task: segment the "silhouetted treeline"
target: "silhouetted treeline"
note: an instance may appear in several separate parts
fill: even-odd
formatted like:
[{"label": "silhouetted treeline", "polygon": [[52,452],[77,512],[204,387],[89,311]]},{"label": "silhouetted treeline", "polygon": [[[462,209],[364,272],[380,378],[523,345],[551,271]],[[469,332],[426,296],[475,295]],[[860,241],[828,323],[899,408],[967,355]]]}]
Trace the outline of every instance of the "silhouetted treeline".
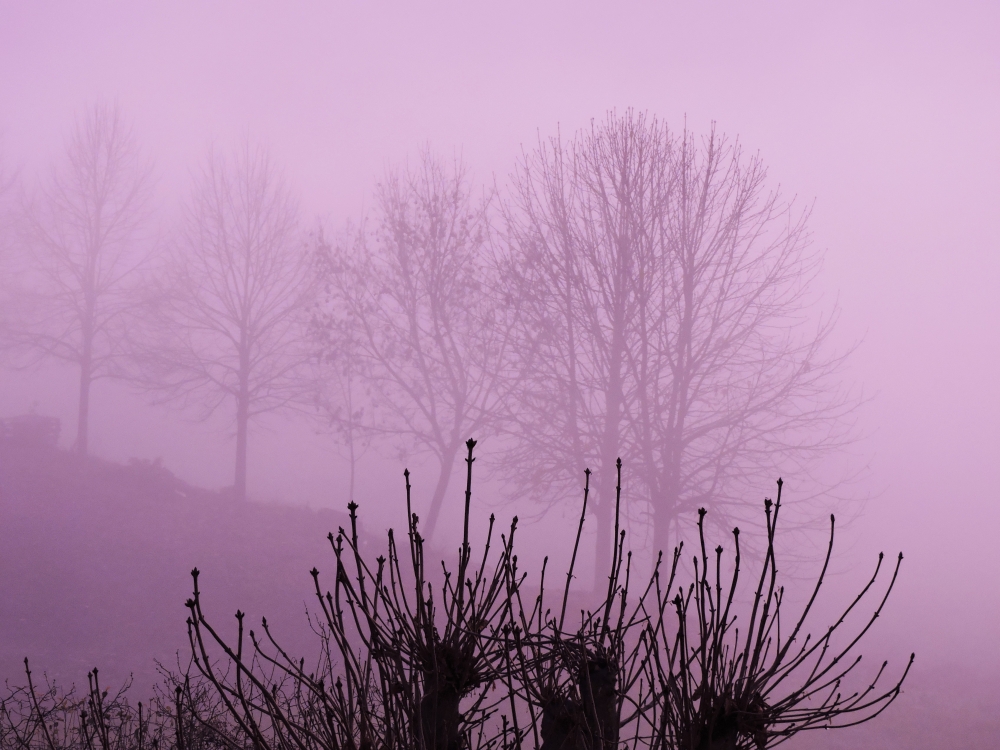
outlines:
[{"label": "silhouetted treeline", "polygon": [[702,137],[639,112],[611,113],[573,136],[542,139],[517,160],[508,178],[483,191],[460,159],[444,160],[426,148],[414,164],[390,168],[376,185],[371,210],[341,227],[306,232],[292,185],[265,148],[244,140],[233,150],[214,148],[202,164],[178,217],[162,217],[163,229],[154,231],[153,169],[123,111],[115,104],[99,103],[80,114],[53,172],[4,212],[4,300],[0,341],[17,367],[57,359],[78,369],[79,387],[75,448],[87,453],[91,382],[113,377],[201,419],[217,412],[232,417],[235,435],[234,494],[244,499],[251,426],[262,414],[288,409],[311,410],[347,447],[353,494],[356,458],[369,446],[432,458],[438,473],[424,516],[431,539],[467,434],[490,436],[499,447],[509,493],[547,507],[572,502],[576,478],[585,466],[594,466],[599,568],[608,566],[614,508],[613,463],[619,455],[633,456],[633,514],[648,519],[656,549],[672,546],[678,516],[709,506],[722,529],[742,513],[742,492],[785,468],[802,477],[852,437],[850,415],[857,402],[840,381],[844,355],[829,346],[838,311],[816,307],[815,279],[822,259],[809,240],[809,212],[773,185],[760,158],[713,129]]}]

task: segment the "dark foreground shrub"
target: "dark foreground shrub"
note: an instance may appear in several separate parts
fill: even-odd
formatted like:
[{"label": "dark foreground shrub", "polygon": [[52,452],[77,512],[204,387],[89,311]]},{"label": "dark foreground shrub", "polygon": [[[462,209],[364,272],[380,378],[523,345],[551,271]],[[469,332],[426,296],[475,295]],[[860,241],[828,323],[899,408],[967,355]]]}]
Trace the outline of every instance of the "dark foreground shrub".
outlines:
[{"label": "dark foreground shrub", "polygon": [[149,706],[130,706],[123,692],[109,699],[92,672],[88,694],[80,699],[29,683],[10,692],[0,715],[0,746],[59,749],[246,748],[265,750],[485,750],[530,747],[546,750],[609,749],[621,746],[686,750],[759,749],[773,746],[804,730],[854,725],[874,718],[898,696],[911,661],[898,679],[879,689],[886,663],[854,690],[847,685],[861,660],[855,649],[883,609],[899,570],[901,555],[872,615],[845,636],[849,616],[873,591],[882,567],[882,555],[870,581],[833,623],[815,637],[806,631],[833,552],[834,517],[823,567],[802,610],[782,623],[784,589],[778,583],[774,541],[781,507],[781,480],[775,500],[765,500],[766,552],[747,599],[739,594],[744,565],[736,528],[731,563],[718,545],[710,555],[700,510],[698,547],[687,569],[680,544],[667,561],[660,556],[650,577],[636,587],[624,531],[616,525],[613,559],[600,603],[566,617],[589,490],[589,470],[572,559],[554,606],[546,596],[547,558],[535,584],[519,568],[515,551],[516,519],[501,533],[490,516],[484,549],[474,555],[469,539],[474,440],[468,443],[463,541],[454,565],[428,566],[406,474],[408,526],[404,540],[389,532],[386,554],[369,560],[358,542],[357,505],[350,505],[350,529],[328,535],[337,567],[331,582],[312,569],[316,603],[311,623],[321,645],[321,659],[312,664],[284,650],[265,619],[254,629],[236,612],[236,638],[230,642],[205,616],[198,570],[193,571],[194,591],[188,602],[189,667],[166,672],[165,688]]}]

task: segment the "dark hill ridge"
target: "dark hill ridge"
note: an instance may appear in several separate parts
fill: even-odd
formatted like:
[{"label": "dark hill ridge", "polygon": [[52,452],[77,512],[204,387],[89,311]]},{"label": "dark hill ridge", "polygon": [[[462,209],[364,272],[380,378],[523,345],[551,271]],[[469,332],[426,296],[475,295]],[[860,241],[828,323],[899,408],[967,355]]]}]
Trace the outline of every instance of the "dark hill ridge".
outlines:
[{"label": "dark hill ridge", "polygon": [[136,694],[145,696],[156,679],[155,660],[176,664],[176,653],[186,654],[185,602],[191,591],[190,570],[198,566],[207,609],[217,624],[228,628],[238,607],[256,627],[262,614],[291,651],[309,657],[317,646],[303,612],[312,605],[310,569],[315,566],[332,576],[334,558],[325,534],[347,524],[346,514],[333,511],[237,502],[222,493],[191,487],[155,463],[134,461],[124,466],[59,450],[46,441],[8,431],[0,435],[0,677],[14,683],[23,682],[23,658],[28,656],[37,675],[44,672],[64,685],[85,683],[87,671],[97,666],[110,684],[118,684],[134,673]]}]

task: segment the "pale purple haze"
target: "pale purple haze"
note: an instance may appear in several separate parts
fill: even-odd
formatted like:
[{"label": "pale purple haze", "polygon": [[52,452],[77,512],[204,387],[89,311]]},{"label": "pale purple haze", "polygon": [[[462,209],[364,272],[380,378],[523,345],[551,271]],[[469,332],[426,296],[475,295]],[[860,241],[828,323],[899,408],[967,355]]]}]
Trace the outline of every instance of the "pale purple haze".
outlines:
[{"label": "pale purple haze", "polygon": [[[371,187],[389,165],[415,160],[426,143],[444,155],[460,152],[478,181],[503,185],[521,150],[558,131],[570,134],[613,109],[649,111],[674,127],[705,132],[712,123],[761,157],[785,192],[815,206],[809,226],[826,259],[819,281],[824,299],[843,308],[835,342],[842,348],[861,341],[845,372],[871,398],[856,412],[863,438],[850,453],[871,468],[849,492],[869,500],[840,545],[839,570],[867,569],[876,551],[905,552],[902,578],[870,651],[899,665],[912,649],[928,664],[1000,664],[1000,212],[1000,6],[994,2],[683,3],[462,3],[0,2],[0,143],[7,162],[31,188],[58,157],[74,115],[98,99],[115,100],[133,120],[139,143],[156,162],[157,213],[150,234],[166,230],[212,143],[228,148],[245,136],[267,144],[301,201],[303,224],[339,227],[371,204]],[[157,458],[186,481],[215,488],[232,482],[232,443],[224,420],[195,424],[106,381],[93,392],[91,451],[110,459]],[[260,500],[341,508],[345,501],[342,451],[307,423],[277,416],[251,433],[250,494]],[[71,438],[75,403],[71,376],[51,367],[38,374],[0,373],[0,417],[30,409],[62,417],[64,440]],[[367,457],[378,473],[358,479],[361,504],[398,522],[402,466],[390,456]],[[456,481],[449,491],[457,504],[462,489]],[[489,443],[478,449],[488,463]]]}]

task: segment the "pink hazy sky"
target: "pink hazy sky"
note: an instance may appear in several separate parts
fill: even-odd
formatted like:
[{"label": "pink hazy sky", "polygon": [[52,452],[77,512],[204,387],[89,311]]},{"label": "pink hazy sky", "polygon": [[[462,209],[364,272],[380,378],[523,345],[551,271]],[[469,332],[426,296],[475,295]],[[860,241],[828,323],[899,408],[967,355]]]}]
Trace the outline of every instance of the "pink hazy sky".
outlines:
[{"label": "pink hazy sky", "polygon": [[[269,143],[302,195],[307,214],[336,221],[357,213],[376,175],[428,142],[441,151],[460,150],[480,178],[503,180],[522,146],[557,130],[574,131],[611,108],[649,110],[674,125],[705,129],[712,121],[763,157],[777,183],[816,207],[811,224],[816,244],[828,250],[823,289],[844,308],[839,335],[843,343],[864,339],[849,372],[874,398],[860,413],[871,463],[870,502],[859,550],[875,545],[908,553],[898,623],[920,616],[933,596],[949,612],[962,612],[962,640],[987,638],[994,653],[1000,640],[1000,582],[990,577],[982,599],[955,583],[1000,570],[1000,354],[1000,4],[989,2],[756,2],[480,3],[0,2],[0,132],[7,156],[29,183],[57,153],[74,112],[99,97],[119,99],[157,163],[164,199],[175,201],[210,142],[229,142],[246,132]],[[936,618],[922,629],[914,646],[951,640],[953,622]],[[123,451],[106,427],[108,452]]]}]

